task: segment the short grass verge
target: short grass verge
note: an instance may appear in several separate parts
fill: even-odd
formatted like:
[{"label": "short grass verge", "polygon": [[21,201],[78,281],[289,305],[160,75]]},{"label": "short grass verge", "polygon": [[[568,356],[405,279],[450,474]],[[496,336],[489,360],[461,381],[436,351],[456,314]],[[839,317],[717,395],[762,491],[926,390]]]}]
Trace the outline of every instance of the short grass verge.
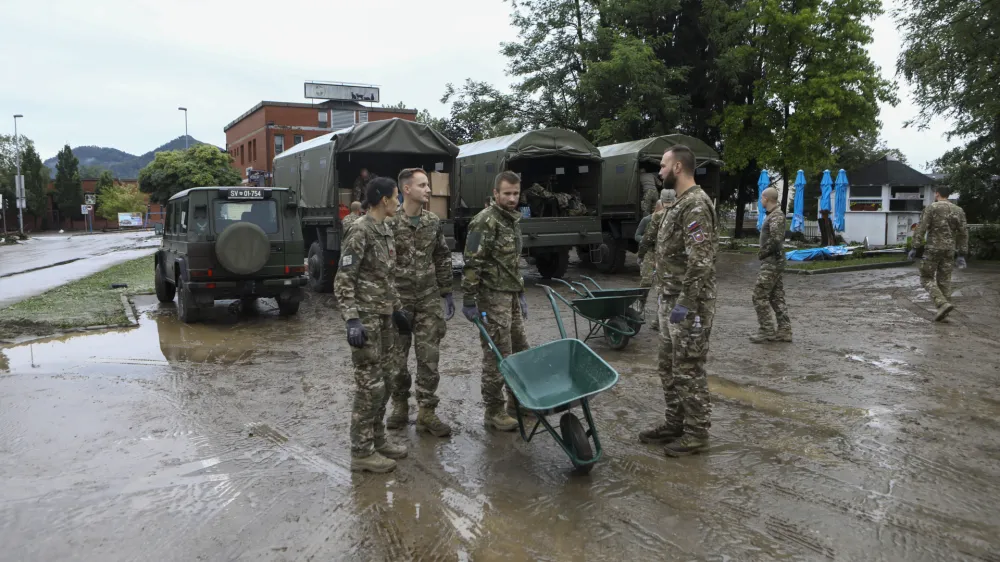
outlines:
[{"label": "short grass verge", "polygon": [[846,267],[865,265],[884,264],[895,262],[907,261],[906,255],[885,255],[880,256],[857,258],[846,256],[842,259],[800,262],[786,262],[788,267],[791,269],[812,271],[817,270]]},{"label": "short grass verge", "polygon": [[[45,335],[57,331],[88,326],[124,324],[128,322],[120,297],[124,294],[128,295],[153,291],[153,256],[147,256],[116,265],[103,271],[48,291],[0,310],[0,339],[9,339],[24,335]],[[125,283],[129,287],[121,289],[111,289],[111,283]]]}]

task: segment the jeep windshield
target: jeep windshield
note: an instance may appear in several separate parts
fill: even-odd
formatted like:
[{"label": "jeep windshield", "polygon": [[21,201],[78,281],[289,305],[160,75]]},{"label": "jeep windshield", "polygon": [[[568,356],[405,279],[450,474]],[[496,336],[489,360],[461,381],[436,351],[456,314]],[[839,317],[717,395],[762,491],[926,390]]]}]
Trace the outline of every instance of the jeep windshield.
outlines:
[{"label": "jeep windshield", "polygon": [[214,208],[214,226],[216,233],[220,233],[232,224],[239,222],[250,222],[260,227],[266,233],[271,234],[279,232],[277,213],[277,207],[274,200],[262,200],[258,201],[216,201]]}]

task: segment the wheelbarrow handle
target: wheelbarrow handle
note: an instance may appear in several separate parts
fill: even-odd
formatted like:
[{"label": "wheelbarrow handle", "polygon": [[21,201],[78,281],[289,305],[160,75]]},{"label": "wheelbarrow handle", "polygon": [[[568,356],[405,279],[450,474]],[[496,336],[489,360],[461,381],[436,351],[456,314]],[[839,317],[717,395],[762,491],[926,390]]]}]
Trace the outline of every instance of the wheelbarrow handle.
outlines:
[{"label": "wheelbarrow handle", "polygon": [[[587,297],[589,294],[581,293],[578,289],[574,288],[572,284],[562,279],[552,278],[551,281],[556,281],[568,287],[571,291],[579,296],[583,297]],[[586,287],[583,288],[586,289]],[[580,283],[575,283],[578,284]]]},{"label": "wheelbarrow handle", "polygon": [[479,330],[481,335],[488,346],[494,353],[497,357],[498,365],[503,361],[503,356],[498,348],[486,330],[480,319],[476,318],[474,321]]},{"label": "wheelbarrow handle", "polygon": [[556,296],[572,308],[572,305],[563,297],[557,293],[550,287],[546,285],[541,286],[546,290],[547,296],[551,304],[557,324],[561,338],[566,339],[567,335],[562,321],[560,311],[555,299]]},{"label": "wheelbarrow handle", "polygon": [[595,280],[590,277],[585,276],[581,276],[581,278],[586,280],[593,284],[596,289],[599,290],[603,290],[603,289]]}]

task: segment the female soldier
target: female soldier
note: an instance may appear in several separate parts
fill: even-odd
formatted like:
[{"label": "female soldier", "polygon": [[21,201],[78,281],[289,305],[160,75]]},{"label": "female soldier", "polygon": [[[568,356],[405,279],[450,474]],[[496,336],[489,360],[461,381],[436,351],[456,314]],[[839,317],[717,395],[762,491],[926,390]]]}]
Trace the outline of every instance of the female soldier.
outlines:
[{"label": "female soldier", "polygon": [[396,181],[380,177],[369,182],[366,191],[366,201],[369,207],[368,213],[353,223],[342,245],[342,256],[334,285],[334,291],[347,324],[348,342],[352,347],[352,361],[354,365],[356,386],[350,427],[352,471],[390,472],[397,466],[394,460],[406,457],[407,450],[405,446],[390,443],[386,438],[384,419],[393,364],[393,350],[396,337],[393,331],[393,323],[401,333],[410,334],[410,320],[403,310],[395,285],[394,270],[396,259],[392,232],[384,222],[385,218],[394,215],[398,206]]}]

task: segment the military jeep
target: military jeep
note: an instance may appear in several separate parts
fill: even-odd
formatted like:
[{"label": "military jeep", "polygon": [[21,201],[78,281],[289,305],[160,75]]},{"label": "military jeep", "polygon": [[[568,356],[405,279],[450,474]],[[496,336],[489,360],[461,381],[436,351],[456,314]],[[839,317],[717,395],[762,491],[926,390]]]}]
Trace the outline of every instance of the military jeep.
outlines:
[{"label": "military jeep", "polygon": [[216,300],[239,299],[245,303],[252,303],[258,298],[275,298],[281,316],[297,314],[307,280],[305,273],[303,241],[297,217],[295,193],[282,188],[201,187],[178,192],[167,203],[161,246],[155,255],[155,289],[159,302],[172,302],[176,293],[179,320],[186,323],[199,320],[204,310],[212,307]]}]

